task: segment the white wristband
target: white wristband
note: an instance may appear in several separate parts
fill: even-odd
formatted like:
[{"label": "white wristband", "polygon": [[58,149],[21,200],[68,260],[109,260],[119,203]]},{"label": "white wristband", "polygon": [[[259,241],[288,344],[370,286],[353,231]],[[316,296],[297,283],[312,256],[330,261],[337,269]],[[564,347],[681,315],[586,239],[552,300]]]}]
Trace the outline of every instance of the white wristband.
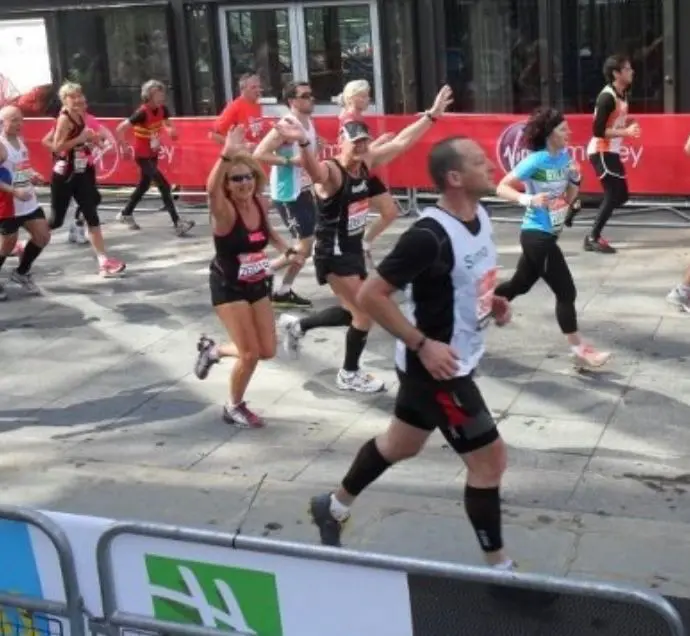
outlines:
[{"label": "white wristband", "polygon": [[523,193],[519,195],[518,200],[519,205],[526,208],[530,208],[532,204],[532,196],[528,194],[524,193]]},{"label": "white wristband", "polygon": [[362,243],[363,251],[366,252],[370,252],[371,248],[371,246],[368,242],[364,241]]}]

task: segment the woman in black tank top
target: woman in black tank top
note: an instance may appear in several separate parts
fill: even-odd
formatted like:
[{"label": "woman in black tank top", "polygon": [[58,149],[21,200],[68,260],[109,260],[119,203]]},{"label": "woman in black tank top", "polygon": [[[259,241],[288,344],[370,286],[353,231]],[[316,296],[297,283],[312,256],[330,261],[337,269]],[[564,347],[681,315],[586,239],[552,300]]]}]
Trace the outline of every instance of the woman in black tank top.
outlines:
[{"label": "woman in black tank top", "polygon": [[274,264],[270,263],[265,252],[269,243],[285,255],[276,264],[286,259],[303,262],[303,257],[297,254],[278,234],[269,222],[267,203],[258,196],[265,184],[266,178],[260,166],[242,146],[244,131],[237,128],[229,134],[221,155],[212,170],[207,183],[207,189],[215,254],[210,266],[210,286],[212,303],[232,342],[228,344],[218,344],[203,335],[197,344],[198,354],[195,370],[198,379],[205,379],[213,365],[224,357],[235,357],[236,361],[231,373],[230,397],[223,409],[223,419],[229,424],[245,428],[257,428],[265,425],[264,420],[246,406],[244,395],[259,360],[274,358],[276,350],[275,320],[270,299],[270,274]]},{"label": "woman in black tank top", "polygon": [[89,145],[97,141],[97,133],[86,126],[85,119],[86,100],[80,85],[68,81],[60,89],[59,94],[63,107],[58,116],[52,143],[52,149],[55,159],[51,181],[51,204],[52,212],[50,221],[51,229],[62,227],[72,198],[76,201],[89,228],[88,236],[97,257],[100,275],[105,277],[116,276],[125,270],[125,264],[120,260],[109,257],[106,253],[98,212],[99,195],[97,187],[95,170],[91,157]]},{"label": "woman in black tank top", "polygon": [[329,284],[340,304],[302,319],[283,314],[280,323],[286,350],[294,355],[298,354],[300,341],[306,332],[317,327],[348,326],[343,365],[336,378],[336,385],[339,389],[367,393],[384,390],[384,383],[361,370],[359,363],[372,323],[367,313],[358,303],[357,296],[367,274],[365,260],[365,235],[368,242],[373,241],[393,219],[383,215],[366,231],[369,202],[372,196],[370,170],[385,165],[406,151],[424,135],[452,102],[452,90],[446,86],[441,89],[431,109],[388,141],[372,145],[370,132],[366,124],[359,120],[346,120],[341,129],[339,154],[332,160],[319,161],[302,126],[286,117],[275,126],[287,142],[297,142],[301,149],[300,157],[304,168],[313,181],[318,205],[318,213],[315,235],[314,264],[319,284]]}]

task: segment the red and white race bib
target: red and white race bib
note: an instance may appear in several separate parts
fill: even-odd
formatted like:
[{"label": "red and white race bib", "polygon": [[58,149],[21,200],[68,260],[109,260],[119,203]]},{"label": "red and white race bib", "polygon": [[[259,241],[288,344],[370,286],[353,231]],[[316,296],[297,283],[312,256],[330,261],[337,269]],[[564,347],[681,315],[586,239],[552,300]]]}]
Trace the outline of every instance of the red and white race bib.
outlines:
[{"label": "red and white race bib", "polygon": [[356,235],[364,232],[367,223],[369,211],[369,199],[362,200],[350,203],[348,207],[348,235]]},{"label": "red and white race bib", "polygon": [[478,329],[483,329],[487,326],[492,315],[494,294],[498,281],[498,268],[492,268],[485,272],[477,282],[477,319]]},{"label": "red and white race bib", "polygon": [[264,252],[260,251],[246,254],[240,254],[238,257],[239,262],[238,281],[244,283],[254,283],[262,281],[266,278],[270,264]]}]

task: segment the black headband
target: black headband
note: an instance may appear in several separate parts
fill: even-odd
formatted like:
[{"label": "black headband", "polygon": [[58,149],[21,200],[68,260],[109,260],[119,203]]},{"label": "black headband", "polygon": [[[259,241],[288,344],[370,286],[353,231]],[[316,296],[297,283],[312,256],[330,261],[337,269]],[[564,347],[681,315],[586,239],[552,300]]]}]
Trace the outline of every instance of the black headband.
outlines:
[{"label": "black headband", "polygon": [[557,111],[557,115],[550,119],[545,128],[545,136],[548,138],[551,134],[559,125],[565,121],[563,114]]}]

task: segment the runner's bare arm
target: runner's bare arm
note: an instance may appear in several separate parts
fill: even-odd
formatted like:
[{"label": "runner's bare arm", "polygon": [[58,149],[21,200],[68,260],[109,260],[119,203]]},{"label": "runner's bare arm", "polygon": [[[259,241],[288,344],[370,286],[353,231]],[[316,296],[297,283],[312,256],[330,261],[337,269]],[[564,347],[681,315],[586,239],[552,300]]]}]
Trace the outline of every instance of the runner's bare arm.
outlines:
[{"label": "runner's bare arm", "polygon": [[371,197],[370,201],[373,208],[379,211],[379,215],[368,227],[365,233],[364,240],[365,244],[370,244],[388,228],[398,217],[398,207],[390,192]]},{"label": "runner's bare arm", "polygon": [[366,279],[358,295],[358,304],[376,322],[387,331],[404,342],[412,351],[417,348],[424,336],[403,314],[397,301],[391,297],[395,292],[404,288],[437,261],[440,249],[438,240],[432,231],[419,222],[403,233],[391,252],[382,260],[375,273]]},{"label": "runner's bare arm", "polygon": [[78,137],[72,139],[68,139],[70,133],[73,125],[67,115],[61,114],[58,118],[53,139],[52,150],[56,154],[70,151],[74,147],[85,142],[89,136],[89,129],[85,129]]},{"label": "runner's bare arm", "polygon": [[43,146],[52,152],[53,148],[53,142],[55,133],[55,129],[53,128],[42,138],[41,143]]},{"label": "runner's bare arm", "polygon": [[300,155],[302,167],[315,185],[319,187],[319,192],[322,196],[327,197],[335,193],[342,185],[340,171],[334,169],[329,161],[320,161],[308,138],[306,131],[302,125],[293,118],[285,117],[276,124],[275,128],[285,141],[298,142],[300,149]]},{"label": "runner's bare arm", "polygon": [[684,148],[684,152],[685,150],[686,154],[690,155],[690,136],[689,136],[686,142]]},{"label": "runner's bare arm", "polygon": [[294,165],[296,166],[301,164],[301,159],[298,157],[286,157],[278,155],[277,151],[284,142],[283,138],[277,130],[272,129],[260,142],[254,150],[253,155],[256,159],[267,165],[290,166]]},{"label": "runner's bare arm", "polygon": [[126,133],[131,127],[132,129],[132,124],[129,119],[124,119],[116,128],[115,133],[116,137],[119,141],[123,141]]},{"label": "runner's bare arm", "polygon": [[432,106],[419,120],[403,129],[391,140],[381,144],[370,145],[370,159],[369,163],[372,168],[386,164],[393,160],[406,151],[420,139],[430,129],[437,118],[441,116],[452,103],[453,99],[452,89],[446,85],[439,92]]},{"label": "runner's bare arm", "polygon": [[234,225],[236,216],[235,207],[229,203],[225,190],[230,164],[228,160],[239,153],[246,152],[242,145],[242,140],[244,136],[244,131],[242,127],[237,127],[227,135],[223,148],[219,157],[212,169],[207,180],[206,188],[210,213],[214,223],[221,222],[225,232],[230,231]]}]

